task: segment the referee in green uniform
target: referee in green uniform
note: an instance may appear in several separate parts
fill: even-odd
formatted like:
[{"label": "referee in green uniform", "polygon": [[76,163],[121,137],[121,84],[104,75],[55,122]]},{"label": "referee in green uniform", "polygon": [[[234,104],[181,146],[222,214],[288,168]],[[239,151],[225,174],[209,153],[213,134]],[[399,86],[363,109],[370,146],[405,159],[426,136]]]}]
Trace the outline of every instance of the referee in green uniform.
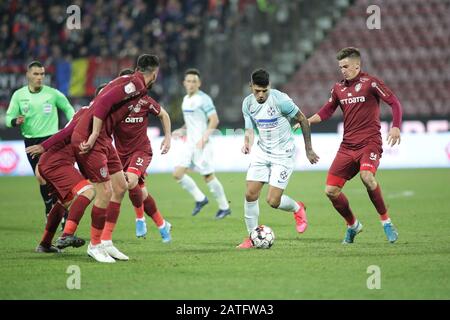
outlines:
[{"label": "referee in green uniform", "polygon": [[[27,68],[27,75],[28,85],[16,90],[12,96],[6,115],[6,127],[13,127],[19,126],[25,142],[25,147],[41,143],[49,137],[58,132],[58,115],[57,108],[61,109],[64,113],[67,119],[71,120],[74,114],[74,110],[66,97],[59,91],[43,84],[43,80],[45,76],[45,70],[42,64],[37,61],[32,61]],[[47,215],[52,207],[53,201],[52,197],[48,195],[48,191],[44,180],[38,178],[41,195],[44,201]],[[39,159],[38,157],[31,158],[31,156],[27,154],[28,159],[34,172]]]}]

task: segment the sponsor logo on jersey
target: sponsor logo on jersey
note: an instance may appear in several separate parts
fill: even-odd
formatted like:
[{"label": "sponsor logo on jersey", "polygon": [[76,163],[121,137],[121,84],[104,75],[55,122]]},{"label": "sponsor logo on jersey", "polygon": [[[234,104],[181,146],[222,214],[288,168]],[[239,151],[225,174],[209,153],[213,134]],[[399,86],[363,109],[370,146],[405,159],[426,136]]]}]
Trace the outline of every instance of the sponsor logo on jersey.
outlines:
[{"label": "sponsor logo on jersey", "polygon": [[355,90],[357,92],[359,92],[362,86],[361,82],[360,84],[359,82],[357,85],[356,83]]},{"label": "sponsor logo on jersey", "polygon": [[278,125],[278,118],[275,118],[271,119],[259,119],[255,120],[257,121],[258,128],[264,129],[268,129],[277,127]]},{"label": "sponsor logo on jersey", "polygon": [[342,104],[352,104],[356,103],[365,102],[365,97],[363,96],[356,96],[358,97],[354,97],[343,99],[341,99],[340,102]]},{"label": "sponsor logo on jersey", "polygon": [[130,94],[136,91],[136,89],[135,85],[131,82],[129,83],[128,84],[124,86],[124,90],[126,94]]},{"label": "sponsor logo on jersey", "polygon": [[347,88],[348,87],[345,87],[339,91],[344,92]]},{"label": "sponsor logo on jersey", "polygon": [[142,117],[128,117],[124,119],[125,123],[140,123],[144,122],[144,118]]}]

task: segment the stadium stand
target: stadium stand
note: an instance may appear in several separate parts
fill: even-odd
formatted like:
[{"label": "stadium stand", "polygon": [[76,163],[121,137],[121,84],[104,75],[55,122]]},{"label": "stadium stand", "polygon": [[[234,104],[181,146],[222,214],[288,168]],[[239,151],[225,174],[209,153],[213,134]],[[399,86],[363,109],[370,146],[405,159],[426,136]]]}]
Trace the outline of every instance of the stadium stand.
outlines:
[{"label": "stadium stand", "polygon": [[[448,32],[450,25],[450,2],[437,0],[424,1],[416,0],[380,1],[358,0],[335,25],[330,32],[308,59],[291,78],[284,88],[294,99],[301,102],[307,114],[313,114],[329,96],[329,90],[340,76],[336,67],[335,55],[338,48],[353,46],[361,48],[363,57],[363,68],[384,80],[394,91],[402,102],[406,116],[444,116],[450,114],[450,106],[448,102],[450,97],[450,39]],[[381,6],[381,30],[369,30],[366,26],[366,8],[372,4]],[[389,108],[382,108],[382,115],[390,114]]]},{"label": "stadium stand", "polygon": [[[26,62],[32,57],[41,60],[48,68],[51,83],[69,96],[76,106],[86,104],[95,86],[112,78],[120,68],[129,66],[139,52],[151,51],[161,56],[161,73],[153,92],[169,111],[174,121],[181,119],[179,107],[183,92],[180,80],[185,68],[195,66],[202,71],[203,89],[209,93],[216,103],[222,125],[237,127],[242,126],[241,104],[243,98],[250,93],[248,87],[249,76],[254,68],[265,67],[270,71],[273,86],[289,93],[308,115],[314,113],[328,97],[329,91],[334,82],[341,78],[336,65],[335,54],[341,47],[354,46],[361,48],[363,56],[363,68],[384,80],[398,95],[403,105],[405,117],[444,117],[450,115],[450,39],[448,32],[450,25],[450,0],[400,0],[396,1],[368,0],[272,0],[185,0],[113,0],[60,0],[11,0],[0,2],[0,116],[7,106],[11,92],[19,86]],[[96,61],[97,68],[90,87],[76,95],[71,93],[70,67],[77,61],[84,58]],[[67,16],[66,9],[71,3],[82,7],[82,30],[68,30],[65,25]],[[368,6],[373,4],[381,6],[381,30],[369,30],[366,25]],[[390,108],[382,108],[382,117],[390,116]]]}]

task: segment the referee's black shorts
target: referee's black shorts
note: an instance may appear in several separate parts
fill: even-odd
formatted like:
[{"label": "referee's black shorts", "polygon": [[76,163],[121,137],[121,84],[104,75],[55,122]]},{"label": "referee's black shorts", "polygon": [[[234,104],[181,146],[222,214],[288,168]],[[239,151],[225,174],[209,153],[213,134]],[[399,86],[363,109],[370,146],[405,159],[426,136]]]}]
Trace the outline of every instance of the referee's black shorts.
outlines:
[{"label": "referee's black shorts", "polygon": [[[50,137],[52,136],[45,136],[47,137],[35,138],[26,138],[24,139],[25,147],[26,149],[26,147],[42,143],[44,141]],[[37,156],[32,159],[31,156],[32,155],[27,154],[27,157],[30,164],[33,170],[33,174],[35,174],[35,170],[37,163],[38,165],[39,157]]]}]

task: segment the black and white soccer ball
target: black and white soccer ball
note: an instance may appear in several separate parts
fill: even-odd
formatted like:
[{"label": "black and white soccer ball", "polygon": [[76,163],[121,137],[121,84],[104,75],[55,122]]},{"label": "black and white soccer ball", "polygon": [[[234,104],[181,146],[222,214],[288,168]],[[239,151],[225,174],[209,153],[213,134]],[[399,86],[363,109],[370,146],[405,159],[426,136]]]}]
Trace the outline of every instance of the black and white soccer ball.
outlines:
[{"label": "black and white soccer ball", "polygon": [[258,225],[250,234],[250,238],[254,247],[262,249],[270,249],[273,244],[275,239],[275,235],[272,229],[269,227],[265,225]]}]

